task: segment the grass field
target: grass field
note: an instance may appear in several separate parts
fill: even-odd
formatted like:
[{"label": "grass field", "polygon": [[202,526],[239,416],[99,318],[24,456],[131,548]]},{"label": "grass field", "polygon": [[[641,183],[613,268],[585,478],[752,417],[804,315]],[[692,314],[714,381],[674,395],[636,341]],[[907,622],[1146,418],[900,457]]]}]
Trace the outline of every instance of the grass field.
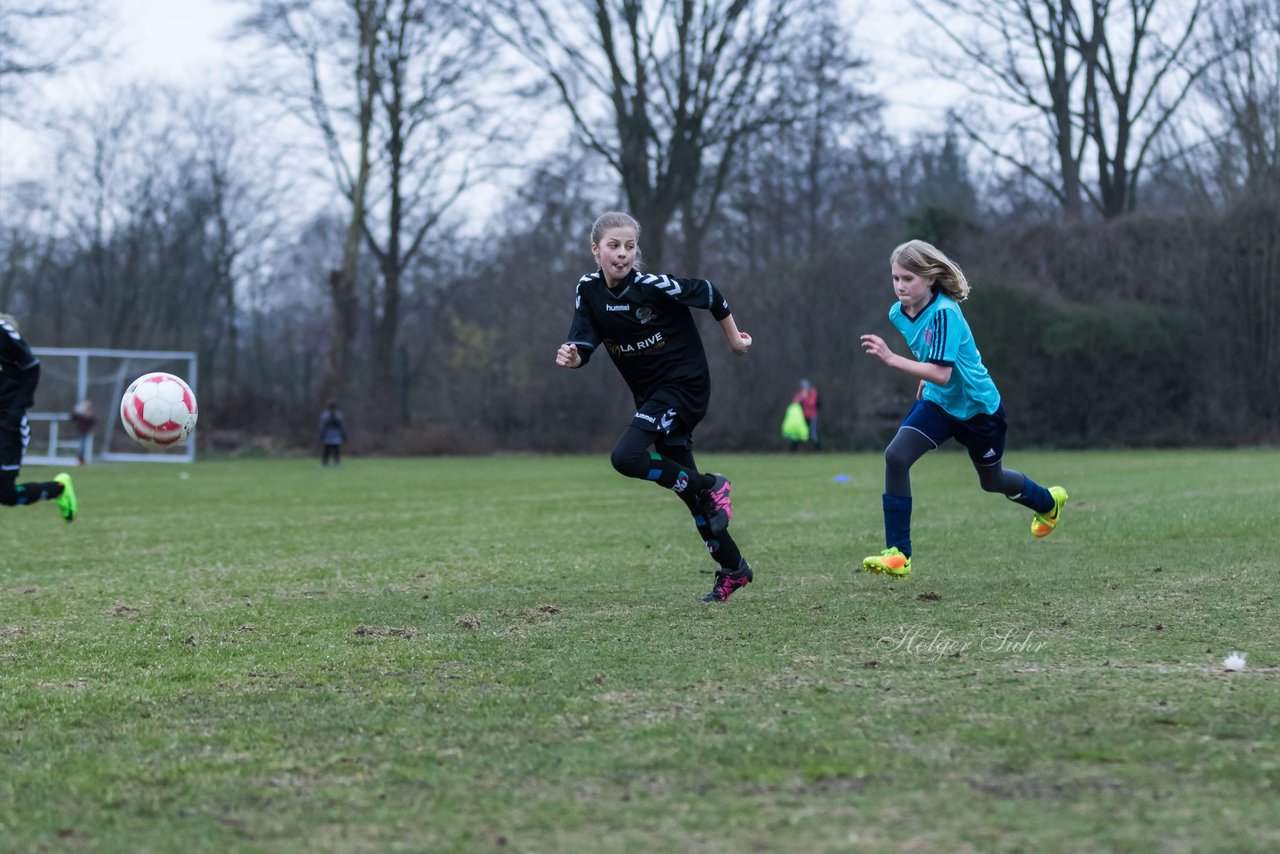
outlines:
[{"label": "grass field", "polygon": [[[1029,536],[1029,512],[982,492],[961,454],[936,454],[915,468],[915,572],[906,583],[858,572],[861,557],[882,548],[879,455],[703,456],[702,463],[734,478],[734,534],[756,570],[756,582],[722,606],[699,605],[712,565],[676,497],[613,473],[604,457],[348,460],[341,470],[320,470],[312,460],[97,466],[75,471],[82,517],[68,527],[51,505],[0,510],[0,851],[219,851],[1273,851],[1280,848],[1280,571],[1280,450],[1011,454],[1009,464],[1071,491],[1062,527],[1043,542]],[[1224,672],[1222,659],[1234,649],[1249,655],[1245,672]],[[54,473],[26,468],[23,481]]]}]

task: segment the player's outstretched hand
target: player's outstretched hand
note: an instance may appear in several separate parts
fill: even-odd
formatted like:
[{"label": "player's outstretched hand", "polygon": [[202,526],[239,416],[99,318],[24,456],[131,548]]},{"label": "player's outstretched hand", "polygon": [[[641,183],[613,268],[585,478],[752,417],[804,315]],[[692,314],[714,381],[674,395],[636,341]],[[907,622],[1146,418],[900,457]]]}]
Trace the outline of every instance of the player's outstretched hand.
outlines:
[{"label": "player's outstretched hand", "polygon": [[885,361],[892,355],[892,351],[880,336],[873,334],[863,334],[861,337],[861,345],[866,353]]},{"label": "player's outstretched hand", "polygon": [[739,332],[739,338],[737,342],[731,342],[731,348],[736,355],[746,355],[749,351],[753,342],[751,336],[744,332]]},{"label": "player's outstretched hand", "polygon": [[575,344],[565,343],[558,348],[556,355],[556,365],[568,368],[578,368],[582,363],[582,359]]}]

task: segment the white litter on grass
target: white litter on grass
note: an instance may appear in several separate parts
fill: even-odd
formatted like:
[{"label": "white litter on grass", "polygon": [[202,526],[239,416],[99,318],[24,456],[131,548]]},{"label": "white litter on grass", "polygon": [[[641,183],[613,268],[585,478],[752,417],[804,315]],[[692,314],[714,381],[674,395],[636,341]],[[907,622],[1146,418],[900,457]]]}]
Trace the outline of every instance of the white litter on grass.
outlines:
[{"label": "white litter on grass", "polygon": [[1246,669],[1246,658],[1245,654],[1232,651],[1223,661],[1223,668],[1228,671],[1242,671]]}]

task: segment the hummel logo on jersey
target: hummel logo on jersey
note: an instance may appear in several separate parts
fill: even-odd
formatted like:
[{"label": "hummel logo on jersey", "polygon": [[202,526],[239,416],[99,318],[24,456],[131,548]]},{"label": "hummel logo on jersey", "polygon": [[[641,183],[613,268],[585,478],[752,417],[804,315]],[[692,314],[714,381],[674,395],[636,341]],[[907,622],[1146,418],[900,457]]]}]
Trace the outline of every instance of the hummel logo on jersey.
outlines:
[{"label": "hummel logo on jersey", "polygon": [[620,305],[610,304],[605,304],[606,311],[614,312],[615,311],[630,311],[631,307],[630,304],[625,303]]},{"label": "hummel logo on jersey", "polygon": [[655,423],[656,425],[657,419],[653,416],[649,415],[639,411],[637,411],[634,417],[644,420],[650,423]]},{"label": "hummel logo on jersey", "polygon": [[987,459],[995,456],[996,452],[992,449],[990,449],[983,455],[983,459]]},{"label": "hummel logo on jersey", "polygon": [[670,430],[674,422],[676,411],[673,409],[668,409],[662,416],[658,426],[665,432]]}]

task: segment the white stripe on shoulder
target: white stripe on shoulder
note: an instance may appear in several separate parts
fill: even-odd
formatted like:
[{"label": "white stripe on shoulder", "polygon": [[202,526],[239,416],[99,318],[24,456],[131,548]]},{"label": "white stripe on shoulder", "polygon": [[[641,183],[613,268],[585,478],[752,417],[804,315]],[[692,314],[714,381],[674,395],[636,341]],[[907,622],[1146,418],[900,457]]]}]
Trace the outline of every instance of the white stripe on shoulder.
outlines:
[{"label": "white stripe on shoulder", "polygon": [[679,283],[666,274],[653,275],[647,273],[645,281],[653,284],[660,290],[672,297],[676,297],[682,293],[682,288]]}]

